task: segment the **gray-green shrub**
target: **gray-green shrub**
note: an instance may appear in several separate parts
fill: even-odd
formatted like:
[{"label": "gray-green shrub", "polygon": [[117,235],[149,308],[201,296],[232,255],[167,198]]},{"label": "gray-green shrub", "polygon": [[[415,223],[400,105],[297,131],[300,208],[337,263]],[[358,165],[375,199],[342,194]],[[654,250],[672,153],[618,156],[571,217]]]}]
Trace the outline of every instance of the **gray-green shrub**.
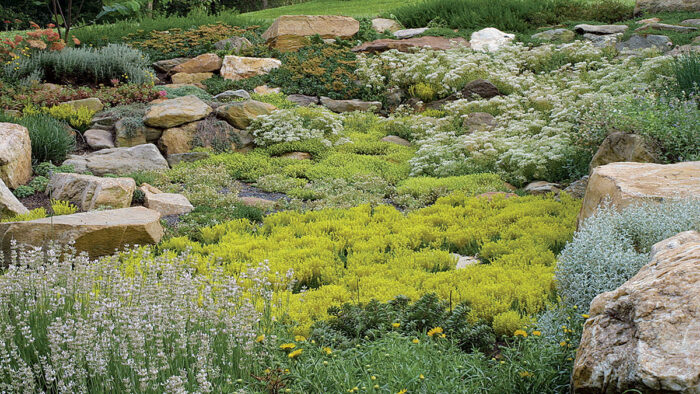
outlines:
[{"label": "gray-green shrub", "polygon": [[571,242],[566,245],[559,257],[556,274],[556,278],[565,304],[572,307],[576,306],[582,310],[587,310],[594,297],[601,293],[615,289],[637,273],[642,266],[649,262],[651,246],[682,231],[700,230],[700,200],[681,200],[656,204],[647,203],[629,207],[618,212],[611,205],[605,205],[593,216],[586,220]]},{"label": "gray-green shrub", "polygon": [[18,123],[26,127],[29,131],[32,149],[32,163],[51,162],[55,164],[59,164],[65,160],[67,155],[75,148],[75,137],[69,132],[70,127],[65,123],[45,114],[23,116]]}]

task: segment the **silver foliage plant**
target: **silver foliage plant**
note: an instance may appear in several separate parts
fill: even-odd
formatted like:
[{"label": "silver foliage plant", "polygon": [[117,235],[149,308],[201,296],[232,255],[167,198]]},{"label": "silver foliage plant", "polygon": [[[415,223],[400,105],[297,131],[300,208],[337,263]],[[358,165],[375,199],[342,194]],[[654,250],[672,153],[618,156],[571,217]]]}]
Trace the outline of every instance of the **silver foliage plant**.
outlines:
[{"label": "silver foliage plant", "polygon": [[582,310],[588,310],[592,301],[598,294],[616,289],[637,273],[642,266],[649,262],[651,247],[656,243],[673,236],[680,232],[691,230],[700,230],[700,200],[680,200],[658,203],[645,203],[629,207],[618,212],[609,204],[603,205],[595,215],[587,219],[571,241],[560,254],[556,274],[556,279],[565,304],[571,307],[576,306]]},{"label": "silver foliage plant", "polygon": [[266,264],[245,268],[236,278],[215,267],[210,273],[195,273],[195,259],[186,254],[175,257],[168,253],[155,257],[145,248],[95,261],[70,251],[51,248],[47,250],[14,251],[13,262],[0,277],[0,392],[91,392],[91,388],[114,392],[215,392],[231,391],[236,378],[248,375],[251,367],[265,353],[257,347],[256,339],[270,320],[269,308],[274,288]]}]

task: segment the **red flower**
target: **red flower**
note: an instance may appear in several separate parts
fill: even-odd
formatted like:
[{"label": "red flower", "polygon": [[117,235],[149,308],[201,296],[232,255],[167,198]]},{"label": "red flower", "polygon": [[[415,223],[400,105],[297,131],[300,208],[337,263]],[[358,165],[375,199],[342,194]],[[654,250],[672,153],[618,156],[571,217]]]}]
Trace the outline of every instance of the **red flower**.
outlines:
[{"label": "red flower", "polygon": [[81,43],[79,39],[77,37],[73,36],[72,39],[75,45],[80,45]]},{"label": "red flower", "polygon": [[8,20],[4,20],[4,23],[9,24],[13,23],[12,22]]},{"label": "red flower", "polygon": [[31,28],[36,29],[40,29],[40,26],[34,22],[30,21],[29,23]]},{"label": "red flower", "polygon": [[49,28],[55,28],[55,24],[51,23],[46,26]]}]

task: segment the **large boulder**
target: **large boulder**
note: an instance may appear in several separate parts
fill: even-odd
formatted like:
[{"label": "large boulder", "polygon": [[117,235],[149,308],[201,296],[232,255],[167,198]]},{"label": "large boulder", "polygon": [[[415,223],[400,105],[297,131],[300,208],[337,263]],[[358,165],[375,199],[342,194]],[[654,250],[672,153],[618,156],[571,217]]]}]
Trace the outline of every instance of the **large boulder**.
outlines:
[{"label": "large boulder", "polygon": [[204,118],[212,112],[212,108],[194,95],[190,95],[167,100],[163,102],[153,105],[148,108],[143,120],[147,126],[162,128],[168,128],[177,126]]},{"label": "large boulder", "polygon": [[599,205],[608,199],[618,210],[642,201],[660,201],[678,198],[698,198],[700,194],[700,161],[671,164],[657,164],[624,162],[612,163],[595,168],[590,176],[582,206],[578,219],[579,226],[587,218],[591,216],[596,212]]},{"label": "large boulder", "polygon": [[21,244],[39,247],[47,246],[51,241],[63,245],[74,241],[74,246],[78,252],[86,252],[93,258],[111,254],[116,250],[128,245],[140,245],[155,244],[159,242],[164,233],[160,220],[161,215],[156,211],[142,207],[133,207],[113,210],[98,211],[53,217],[29,221],[0,223],[0,245],[6,257],[9,257],[10,245],[13,239]]},{"label": "large boulder", "polygon": [[667,36],[661,35],[638,35],[634,34],[627,41],[616,43],[616,49],[623,54],[633,54],[637,51],[645,49],[649,49],[653,48],[663,52],[669,51],[673,45],[671,41]]},{"label": "large boulder", "polygon": [[230,38],[218,41],[213,46],[218,50],[226,50],[233,51],[238,54],[241,50],[252,47],[253,45],[249,40],[244,37],[235,36]]},{"label": "large boulder", "polygon": [[472,33],[470,43],[472,49],[480,51],[495,51],[502,47],[511,43],[515,38],[514,34],[505,33],[495,28],[486,28]]},{"label": "large boulder", "polygon": [[0,220],[12,217],[16,215],[28,213],[28,209],[18,200],[1,179],[0,182]]},{"label": "large boulder", "polygon": [[99,98],[91,97],[93,98],[89,98],[67,101],[60,104],[68,105],[72,107],[77,110],[81,108],[86,108],[93,111],[98,112],[104,110],[104,105]]},{"label": "large boulder", "polygon": [[318,35],[325,39],[339,38],[348,39],[355,35],[359,30],[359,22],[352,18],[343,16],[325,15],[284,15],[277,18],[262,36],[271,47],[284,51],[296,50],[308,44],[309,41],[307,37],[311,36]]},{"label": "large boulder", "polygon": [[101,129],[91,129],[84,132],[83,136],[85,137],[86,142],[91,149],[95,150],[106,149],[115,147],[113,140],[112,134],[110,131]]},{"label": "large boulder", "polygon": [[181,126],[164,130],[162,135],[158,143],[159,148],[165,153],[166,157],[174,154],[185,153],[191,151],[193,144],[193,140],[200,122],[193,122]]},{"label": "large boulder", "polygon": [[247,128],[255,117],[268,114],[277,109],[276,107],[270,104],[254,100],[247,100],[240,102],[236,102],[218,107],[216,111],[217,116],[223,119],[236,128],[241,129]]},{"label": "large boulder", "polygon": [[105,149],[85,155],[71,155],[62,165],[71,165],[77,173],[90,172],[99,176],[107,174],[123,175],[139,171],[148,171],[168,169],[168,164],[155,145],[151,144],[146,144],[133,147]]},{"label": "large boulder", "polygon": [[649,151],[643,138],[639,135],[620,132],[614,132],[606,137],[593,157],[590,165],[590,169],[603,165],[616,162],[643,162],[641,163],[655,162],[654,155]]},{"label": "large boulder", "polygon": [[382,103],[378,101],[364,101],[356,99],[346,100],[336,100],[325,97],[321,97],[319,103],[334,112],[339,113],[357,111],[381,110],[382,106]]},{"label": "large boulder", "polygon": [[637,32],[642,32],[648,30],[661,30],[678,32],[683,33],[690,33],[700,30],[696,27],[675,25],[662,23],[648,23],[634,30]]},{"label": "large boulder", "polygon": [[657,243],[652,250],[650,263],[646,265],[633,277],[616,290],[598,295],[592,302],[575,361],[572,378],[573,393],[619,393],[631,391],[646,393],[698,393],[700,389],[700,318],[700,232],[689,231]]},{"label": "large boulder", "polygon": [[9,188],[14,189],[28,182],[32,176],[31,142],[28,129],[21,125],[10,123],[0,123],[0,178]]},{"label": "large boulder", "polygon": [[188,60],[173,67],[170,71],[172,73],[202,73],[218,71],[222,65],[222,60],[218,55],[211,53],[207,53]]},{"label": "large boulder", "polygon": [[54,199],[72,202],[83,211],[88,211],[100,208],[128,208],[131,204],[136,184],[133,178],[103,178],[94,176],[69,173],[54,173],[51,178],[47,187],[47,193]]},{"label": "large boulder", "polygon": [[180,57],[182,58],[177,58],[162,60],[153,63],[152,65],[155,70],[162,73],[170,73],[173,68],[177,66],[190,60],[189,58]]},{"label": "large boulder", "polygon": [[424,36],[407,39],[380,39],[364,43],[353,48],[352,51],[357,52],[372,52],[370,53],[382,52],[393,49],[403,52],[408,52],[415,48],[424,48],[436,50],[445,50],[458,47],[463,47],[468,48],[470,44],[467,40],[461,37],[454,38],[450,38],[430,36]]},{"label": "large boulder", "polygon": [[204,72],[200,73],[176,73],[171,76],[171,80],[173,84],[195,84],[193,85],[199,84],[205,80],[212,78],[214,74],[210,72]]},{"label": "large boulder", "polygon": [[280,67],[282,63],[280,60],[272,58],[262,58],[233,56],[225,56],[220,72],[222,77],[225,79],[234,80],[240,80],[255,76],[267,74],[273,69]]},{"label": "large boulder", "polygon": [[696,0],[636,0],[635,14],[639,14],[644,12],[649,13],[684,11],[700,11],[700,1]]},{"label": "large boulder", "polygon": [[392,19],[382,18],[375,18],[371,20],[372,27],[375,31],[379,33],[383,33],[387,31],[391,33],[395,32],[403,28],[397,21]]}]

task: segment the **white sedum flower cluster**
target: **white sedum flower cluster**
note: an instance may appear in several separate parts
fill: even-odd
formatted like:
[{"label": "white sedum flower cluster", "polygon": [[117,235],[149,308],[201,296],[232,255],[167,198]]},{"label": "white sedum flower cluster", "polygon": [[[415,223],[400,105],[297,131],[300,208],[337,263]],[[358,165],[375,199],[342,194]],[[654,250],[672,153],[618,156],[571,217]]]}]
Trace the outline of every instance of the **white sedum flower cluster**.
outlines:
[{"label": "white sedum flower cluster", "polygon": [[328,145],[332,144],[343,131],[342,117],[321,107],[297,107],[295,108],[278,110],[270,114],[256,117],[248,128],[255,137],[255,143],[259,146],[264,146],[276,143],[285,142],[301,141],[313,139],[318,139]]}]

